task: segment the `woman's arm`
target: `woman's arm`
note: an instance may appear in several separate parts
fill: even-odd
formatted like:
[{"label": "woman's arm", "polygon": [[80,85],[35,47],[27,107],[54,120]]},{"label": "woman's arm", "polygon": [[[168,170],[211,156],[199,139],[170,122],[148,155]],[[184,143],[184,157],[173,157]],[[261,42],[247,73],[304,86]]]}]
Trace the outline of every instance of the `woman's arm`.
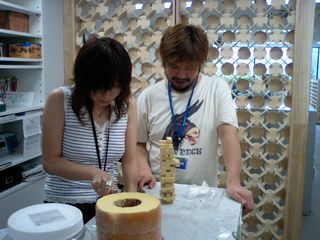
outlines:
[{"label": "woman's arm", "polygon": [[73,163],[63,158],[62,157],[62,139],[64,128],[64,97],[62,89],[56,89],[49,95],[46,104],[44,111],[43,118],[43,137],[42,141],[43,161],[43,165],[45,170],[50,174],[56,175],[65,178],[75,180],[88,180],[92,181],[94,177],[101,174],[105,175],[103,171],[93,166],[86,166],[78,164]]},{"label": "woman's arm", "polygon": [[124,186],[124,191],[137,191],[138,185],[138,167],[136,159],[136,143],[137,139],[136,120],[136,103],[134,98],[131,98],[129,103],[128,118],[128,122],[125,139],[125,153],[122,159],[122,167]]}]

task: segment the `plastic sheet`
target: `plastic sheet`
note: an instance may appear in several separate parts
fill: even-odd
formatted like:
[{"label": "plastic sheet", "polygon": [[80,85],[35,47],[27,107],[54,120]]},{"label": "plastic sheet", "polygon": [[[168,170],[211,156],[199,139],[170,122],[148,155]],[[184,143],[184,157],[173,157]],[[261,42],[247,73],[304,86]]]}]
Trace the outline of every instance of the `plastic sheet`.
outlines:
[{"label": "plastic sheet", "polygon": [[[195,240],[200,240],[207,239],[213,240],[240,239],[239,233],[238,233],[241,222],[241,205],[228,197],[225,189],[211,188],[204,183],[202,186],[176,184],[176,199],[174,204],[162,205],[162,232],[164,239]],[[154,189],[146,189],[146,192],[158,196],[160,188],[158,182]]]}]

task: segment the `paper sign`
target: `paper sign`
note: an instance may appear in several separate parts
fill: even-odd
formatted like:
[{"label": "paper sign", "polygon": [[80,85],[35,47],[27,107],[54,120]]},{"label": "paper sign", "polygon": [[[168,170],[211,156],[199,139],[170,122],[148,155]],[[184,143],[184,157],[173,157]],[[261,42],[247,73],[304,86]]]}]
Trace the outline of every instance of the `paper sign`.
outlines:
[{"label": "paper sign", "polygon": [[38,115],[34,116],[26,116],[23,120],[23,130],[24,136],[25,138],[31,136],[36,135],[41,133],[41,131],[40,116]]}]

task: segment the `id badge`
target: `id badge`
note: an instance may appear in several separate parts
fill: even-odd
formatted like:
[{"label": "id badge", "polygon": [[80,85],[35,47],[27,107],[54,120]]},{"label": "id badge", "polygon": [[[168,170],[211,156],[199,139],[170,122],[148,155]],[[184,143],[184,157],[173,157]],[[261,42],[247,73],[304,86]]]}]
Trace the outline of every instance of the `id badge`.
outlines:
[{"label": "id badge", "polygon": [[177,167],[177,169],[186,170],[187,168],[188,163],[188,159],[186,157],[176,156],[175,157],[180,163],[179,167]]}]

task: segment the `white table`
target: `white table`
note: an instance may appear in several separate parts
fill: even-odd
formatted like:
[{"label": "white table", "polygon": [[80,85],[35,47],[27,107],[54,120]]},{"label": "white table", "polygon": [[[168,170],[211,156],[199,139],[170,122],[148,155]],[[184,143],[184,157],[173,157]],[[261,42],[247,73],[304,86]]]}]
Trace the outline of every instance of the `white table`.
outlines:
[{"label": "white table", "polygon": [[[180,240],[232,240],[241,238],[240,230],[241,224],[241,205],[228,197],[225,189],[204,187],[200,186],[175,184],[176,195],[176,199],[173,204],[161,205],[162,217],[162,233],[164,240],[171,240],[175,239]],[[95,217],[86,224],[87,237],[86,240],[96,240],[96,228]],[[157,182],[155,189],[145,189],[147,193],[159,197],[160,186]],[[6,233],[6,229],[0,229],[0,240],[2,240]]]},{"label": "white table", "polygon": [[[240,230],[241,224],[241,217],[242,213],[241,209],[241,205],[228,197],[225,189],[204,187],[191,185],[187,185],[175,184],[176,194],[176,199],[174,204],[161,205],[162,217],[162,233],[164,240],[170,240],[174,239],[181,240],[232,240],[241,238]],[[157,182],[155,189],[145,189],[146,193],[159,197],[160,184]],[[85,225],[91,229],[95,229],[95,219],[92,219]]]}]

